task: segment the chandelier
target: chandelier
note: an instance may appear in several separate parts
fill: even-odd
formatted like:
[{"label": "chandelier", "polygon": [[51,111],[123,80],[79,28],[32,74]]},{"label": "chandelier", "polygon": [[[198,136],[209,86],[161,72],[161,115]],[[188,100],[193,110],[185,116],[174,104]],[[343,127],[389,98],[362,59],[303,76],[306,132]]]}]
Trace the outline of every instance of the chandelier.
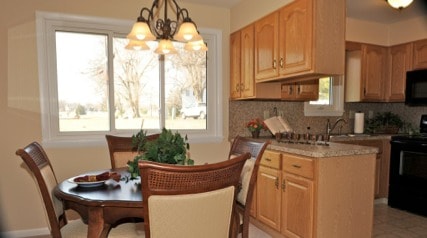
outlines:
[{"label": "chandelier", "polygon": [[[149,50],[148,41],[158,41],[157,49],[154,52],[158,54],[173,54],[178,52],[173,45],[172,41],[182,42],[185,43],[184,49],[192,51],[207,51],[207,48],[202,38],[197,29],[196,25],[189,16],[188,10],[180,7],[175,0],[154,0],[150,9],[144,7],[140,10],[140,14],[132,28],[131,32],[127,36],[129,42],[125,49],[144,50]],[[168,16],[169,9],[175,17],[171,20]],[[160,18],[162,8],[163,6],[163,19]]]},{"label": "chandelier", "polygon": [[396,9],[401,10],[409,6],[413,1],[414,0],[386,0],[387,3],[392,7]]}]

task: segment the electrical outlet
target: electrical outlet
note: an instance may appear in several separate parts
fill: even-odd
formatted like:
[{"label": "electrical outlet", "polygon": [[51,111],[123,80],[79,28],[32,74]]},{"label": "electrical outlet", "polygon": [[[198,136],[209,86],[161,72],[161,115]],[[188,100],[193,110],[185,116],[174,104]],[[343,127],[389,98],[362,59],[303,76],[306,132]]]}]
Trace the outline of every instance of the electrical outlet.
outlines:
[{"label": "electrical outlet", "polygon": [[371,110],[369,110],[368,113],[368,118],[371,119],[374,117],[374,112]]},{"label": "electrical outlet", "polygon": [[270,114],[268,110],[265,110],[263,113],[264,119],[266,119],[270,118]]}]

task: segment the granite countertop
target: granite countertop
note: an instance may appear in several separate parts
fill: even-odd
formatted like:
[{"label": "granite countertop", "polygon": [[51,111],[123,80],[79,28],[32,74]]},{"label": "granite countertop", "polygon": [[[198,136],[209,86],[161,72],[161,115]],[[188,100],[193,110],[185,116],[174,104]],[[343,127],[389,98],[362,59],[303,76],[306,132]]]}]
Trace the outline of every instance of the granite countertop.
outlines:
[{"label": "granite countertop", "polygon": [[264,138],[259,138],[259,140],[270,140],[270,145],[266,148],[269,149],[274,150],[282,152],[300,155],[316,158],[321,158],[342,156],[371,154],[375,154],[379,152],[378,148],[374,147],[364,146],[349,144],[345,144],[337,142],[328,142],[327,145],[296,144],[283,142],[278,142],[274,139],[270,137],[266,137]]}]

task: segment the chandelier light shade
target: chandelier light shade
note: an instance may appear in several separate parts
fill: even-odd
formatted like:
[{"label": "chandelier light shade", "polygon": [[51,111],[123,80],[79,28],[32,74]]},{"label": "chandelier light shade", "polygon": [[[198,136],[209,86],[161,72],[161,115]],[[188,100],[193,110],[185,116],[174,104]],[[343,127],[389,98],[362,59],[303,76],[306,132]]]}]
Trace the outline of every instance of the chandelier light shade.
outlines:
[{"label": "chandelier light shade", "polygon": [[396,9],[401,10],[409,6],[413,1],[414,0],[386,0],[387,3],[392,7]]},{"label": "chandelier light shade", "polygon": [[150,49],[148,45],[147,45],[145,41],[133,40],[129,40],[129,42],[125,47],[125,49],[132,50],[148,50]]},{"label": "chandelier light shade", "polygon": [[[207,48],[203,41],[203,39],[199,33],[196,25],[189,16],[188,10],[180,7],[175,0],[154,0],[150,9],[144,7],[140,10],[140,14],[127,37],[129,40],[129,44],[125,47],[128,49],[138,49],[145,50],[149,49],[145,42],[150,41],[158,41],[158,48],[153,52],[160,54],[173,54],[177,52],[172,43],[172,41],[176,41],[188,44],[192,42],[192,46],[185,46],[184,48],[191,51],[198,51],[202,50],[207,51]],[[175,15],[173,19],[168,18],[168,11],[171,11]],[[164,19],[160,18],[163,9]],[[146,45],[140,44],[142,42]]]}]

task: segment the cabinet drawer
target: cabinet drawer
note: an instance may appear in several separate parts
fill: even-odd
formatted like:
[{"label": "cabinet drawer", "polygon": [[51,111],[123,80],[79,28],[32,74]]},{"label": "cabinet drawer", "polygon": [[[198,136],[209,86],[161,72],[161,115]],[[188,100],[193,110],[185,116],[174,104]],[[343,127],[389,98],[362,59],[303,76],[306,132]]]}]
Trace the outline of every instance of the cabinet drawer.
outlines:
[{"label": "cabinet drawer", "polygon": [[308,178],[313,178],[314,176],[314,160],[289,154],[283,154],[282,164],[283,168],[283,171],[285,171],[298,175]]},{"label": "cabinet drawer", "polygon": [[281,163],[280,157],[281,159],[281,154],[278,152],[273,151],[269,150],[265,150],[261,159],[260,164],[265,166],[277,169],[280,169],[281,167]]}]

